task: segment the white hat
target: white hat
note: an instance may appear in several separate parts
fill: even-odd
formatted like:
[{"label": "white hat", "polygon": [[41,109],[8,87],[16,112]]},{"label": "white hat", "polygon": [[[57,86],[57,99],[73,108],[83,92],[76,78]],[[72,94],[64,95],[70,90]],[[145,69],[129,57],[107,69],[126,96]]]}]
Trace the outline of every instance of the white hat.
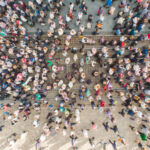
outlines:
[{"label": "white hat", "polygon": [[96,48],[92,48],[92,52],[94,56],[95,55],[97,51],[97,49]]},{"label": "white hat", "polygon": [[70,32],[71,35],[75,35],[76,33],[76,32],[73,28]]},{"label": "white hat", "polygon": [[61,80],[58,82],[58,86],[61,86],[63,84],[63,80]]},{"label": "white hat", "polygon": [[57,66],[53,65],[52,68],[53,71],[56,72],[57,72]]},{"label": "white hat", "polygon": [[83,72],[83,68],[81,66],[79,69],[79,72]]},{"label": "white hat", "polygon": [[73,86],[73,82],[71,80],[68,85],[71,89]]},{"label": "white hat", "polygon": [[56,89],[58,85],[55,81],[53,84],[54,89]]},{"label": "white hat", "polygon": [[85,79],[86,76],[84,72],[81,73],[81,78],[84,79]]},{"label": "white hat", "polygon": [[63,84],[62,87],[63,90],[67,89],[66,88],[66,84]]},{"label": "white hat", "polygon": [[58,33],[60,36],[63,35],[63,31],[64,32],[62,28],[59,28],[58,31]]},{"label": "white hat", "polygon": [[68,64],[70,63],[70,57],[68,57],[65,59],[65,63]]}]

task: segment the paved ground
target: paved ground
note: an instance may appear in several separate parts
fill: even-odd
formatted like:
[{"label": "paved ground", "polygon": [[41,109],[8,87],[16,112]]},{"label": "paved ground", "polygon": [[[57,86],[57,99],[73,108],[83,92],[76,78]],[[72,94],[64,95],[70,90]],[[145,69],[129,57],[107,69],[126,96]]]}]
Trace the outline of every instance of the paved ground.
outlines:
[{"label": "paved ground", "polygon": [[[97,12],[99,7],[103,7],[106,3],[106,0],[95,0],[95,2],[90,1],[92,0],[87,0],[86,3],[86,4],[88,7],[88,14],[83,16],[83,18],[81,24],[86,25],[87,23],[87,17],[90,13],[91,14],[94,16],[93,22],[93,26],[91,30],[85,30],[84,34],[91,34],[94,30],[96,21],[100,20],[99,19],[99,16],[97,16]],[[120,0],[115,0],[113,1],[113,5],[116,9],[115,12],[113,16],[109,15],[108,14],[108,9],[110,9],[105,7],[103,8],[105,17],[103,24],[103,28],[101,32],[107,34],[113,33],[111,32],[113,31],[112,29],[114,26],[116,22],[116,20],[114,20],[114,18],[118,13],[118,11],[122,8],[119,8],[120,2]],[[31,28],[30,26],[26,25],[25,25],[27,28],[29,32],[35,32],[36,30],[36,28],[41,28],[46,33],[49,28],[47,22],[45,26],[42,26],[38,24],[36,24],[36,26]],[[79,29],[79,27],[76,27],[75,23],[77,16],[78,12],[80,11],[79,6],[76,6],[75,4],[75,9],[76,11],[74,13],[74,17],[73,21],[69,23],[70,27],[76,30],[77,32]],[[68,8],[70,2],[76,2],[73,0],[64,0],[64,2],[66,6],[63,6],[61,10],[61,14],[63,15],[64,19],[69,10],[69,6]],[[128,2],[131,6],[132,7],[136,6],[134,2],[137,0],[134,0],[131,2],[128,1]],[[143,32],[150,31],[148,28],[150,25],[147,24],[145,28],[144,27]],[[48,16],[45,20],[46,23],[47,21]],[[56,20],[59,18],[55,18],[55,22]],[[68,31],[64,31],[67,33],[68,33]],[[48,15],[49,17],[49,12]]]},{"label": "paved ground", "polygon": [[[1,125],[5,125],[6,126],[1,133],[0,142],[0,150],[35,150],[35,140],[42,134],[43,130],[43,126],[46,121],[46,115],[48,112],[48,108],[42,107],[40,117],[40,125],[38,128],[34,128],[32,125],[34,119],[34,115],[37,113],[33,110],[31,110],[31,114],[28,120],[24,122],[23,120],[22,122],[22,115],[21,115],[20,120],[15,126],[11,126],[10,121],[5,121],[5,123],[2,119],[2,115],[0,118]],[[81,123],[76,126],[76,130],[75,131],[78,137],[79,137],[77,141],[77,146],[79,146],[79,150],[97,150],[102,150],[102,148],[98,142],[103,139],[103,142],[109,143],[109,139],[113,140],[117,139],[117,135],[114,134],[112,130],[111,130],[107,133],[104,129],[104,128],[101,122],[109,120],[107,119],[105,111],[100,113],[96,108],[96,110],[92,110],[89,101],[82,101],[78,100],[77,103],[81,103],[86,105],[86,109],[81,113]],[[138,126],[138,124],[127,116],[124,118],[118,113],[121,109],[121,101],[119,97],[118,98],[117,94],[113,95],[113,96],[118,102],[116,106],[112,109],[112,112],[115,117],[119,130],[119,134],[125,138],[127,143],[126,145],[122,145],[121,143],[117,142],[118,150],[138,150],[135,141],[135,140],[140,137],[130,130],[129,125]],[[71,150],[71,141],[69,137],[70,133],[70,130],[67,131],[68,135],[65,137],[62,136],[62,130],[60,130],[60,133],[54,135],[50,135],[47,139],[42,145],[42,149],[45,150]],[[28,132],[27,138],[15,147],[15,149],[9,149],[7,139],[12,133],[16,132],[17,134],[17,139],[24,130]],[[82,137],[82,133],[81,130],[85,128],[86,129],[90,129],[89,133],[89,137],[95,136],[96,140],[95,141],[96,147],[93,149],[91,147],[89,144],[87,139]],[[54,104],[55,108],[57,108],[59,103],[54,100],[57,95],[57,91],[52,91],[48,93],[47,99],[49,102],[49,104]],[[92,131],[91,128],[91,121],[95,121],[98,126],[98,128],[96,131]],[[102,99],[106,101],[106,110],[109,106],[108,104],[108,100],[106,97],[105,93],[102,93]],[[76,44],[76,45],[80,46],[78,40],[72,39],[72,43]],[[11,108],[11,112],[15,112],[17,104],[16,104]],[[92,70],[87,70],[87,76],[91,77],[90,72],[88,72]],[[93,85],[95,81],[93,77],[92,79],[93,83],[89,88],[93,88]],[[144,43],[140,42],[138,46],[139,47],[143,46]],[[59,53],[55,56],[61,58],[61,53]],[[78,83],[74,88],[78,89],[80,85]],[[61,64],[64,64],[64,59],[60,59]],[[115,84],[114,88],[119,88],[118,85]],[[110,121],[109,123],[112,128],[113,125]],[[67,72],[63,72],[59,75],[66,73]],[[68,69],[70,69],[71,65],[70,66],[69,64]],[[86,65],[84,69],[86,69],[88,65]],[[92,47],[87,45],[86,45],[86,47]],[[102,68],[98,68],[101,70],[102,72]],[[142,144],[145,145],[144,141]],[[55,60],[54,58],[54,64],[55,62],[56,58]],[[97,39],[94,36],[95,40]],[[1,112],[0,114],[2,114],[2,110]]]},{"label": "paved ground", "polygon": [[[48,108],[42,108],[40,116],[40,125],[37,129],[33,128],[32,124],[34,117],[35,112],[33,109],[29,120],[25,122],[20,117],[20,121],[15,126],[11,126],[10,121],[3,122],[2,117],[0,115],[0,124],[6,126],[1,133],[0,142],[0,150],[35,150],[35,140],[40,136],[43,131],[43,126],[46,121],[45,114],[49,113],[48,112]],[[88,101],[83,102],[79,101],[77,102],[86,104],[86,109],[81,114],[81,124],[77,125],[76,132],[79,137],[78,141],[77,146],[79,146],[79,150],[90,150],[92,149],[89,144],[87,139],[82,138],[82,133],[81,131],[83,128],[90,129],[90,125],[91,121],[95,121],[98,126],[97,132],[90,130],[89,135],[91,137],[95,135],[96,139],[95,143],[97,144],[95,150],[101,150],[102,148],[98,143],[102,138],[104,142],[108,143],[109,139],[113,140],[116,139],[116,135],[111,130],[108,134],[104,129],[101,121],[107,120],[105,112],[100,113],[98,110],[92,110]],[[118,125],[119,131],[121,136],[123,136],[128,144],[124,146],[118,142],[117,143],[119,150],[138,150],[135,141],[139,136],[132,132],[129,128],[129,124],[132,124],[134,126],[138,126],[138,124],[132,120],[128,116],[124,118],[120,116],[117,112],[121,110],[121,101],[119,97],[115,95],[116,100],[118,100],[118,104],[112,111],[116,117],[116,121]],[[69,136],[71,131],[68,131],[68,135],[65,139],[62,135],[62,131],[56,135],[47,137],[47,140],[42,144],[42,149],[47,150],[71,150],[71,142]],[[12,133],[16,132],[18,138],[21,133],[25,129],[28,133],[27,137],[23,143],[22,143],[14,149],[9,149],[7,139]],[[97,12],[99,6],[103,6],[106,3],[100,0],[95,0],[94,3],[88,0],[86,5],[90,6],[88,9],[88,14],[94,15],[93,27],[95,27],[95,23],[98,19]],[[108,33],[112,32],[112,29],[115,23],[113,16],[105,15],[105,18],[102,32],[106,32]],[[49,100],[49,104],[52,103],[56,106],[58,106],[57,102],[53,100],[57,94],[57,91],[50,91],[46,99]],[[36,23],[36,26],[31,28],[27,24],[26,26],[29,32],[35,32],[36,28],[42,28],[45,32],[49,29],[48,24],[42,27]],[[77,40],[72,40],[71,44],[77,46],[81,46]],[[114,6],[118,7],[120,3],[120,0],[113,1]],[[77,29],[75,25],[75,21],[70,23],[70,27]],[[84,16],[82,24],[86,24],[87,16]],[[108,103],[105,93],[103,93],[102,98]],[[64,8],[62,10],[64,17],[68,10]],[[13,106],[11,112],[15,112],[17,103]],[[69,2],[74,0],[66,0],[65,3],[68,7]],[[75,7],[76,11],[75,14],[75,18],[77,17],[77,13],[79,9]],[[106,14],[108,12],[108,8],[104,8],[104,13]],[[90,31],[85,31],[85,34],[91,34],[92,30]],[[74,87],[78,90],[79,84]],[[114,15],[117,16],[118,8]],[[148,26],[143,30],[148,31]],[[59,52],[56,57],[60,58]],[[64,64],[64,59],[62,59],[62,64]],[[88,76],[91,76],[88,73],[89,69],[87,72]],[[85,46],[88,48],[93,46]],[[109,126],[112,126],[111,122]],[[70,69],[70,66],[67,68]],[[61,73],[64,74],[64,72]],[[7,103],[7,101],[4,102]],[[55,59],[54,62],[55,64]],[[92,89],[92,84],[91,87]],[[1,113],[2,115],[2,110]],[[141,143],[144,144],[146,143]]]}]

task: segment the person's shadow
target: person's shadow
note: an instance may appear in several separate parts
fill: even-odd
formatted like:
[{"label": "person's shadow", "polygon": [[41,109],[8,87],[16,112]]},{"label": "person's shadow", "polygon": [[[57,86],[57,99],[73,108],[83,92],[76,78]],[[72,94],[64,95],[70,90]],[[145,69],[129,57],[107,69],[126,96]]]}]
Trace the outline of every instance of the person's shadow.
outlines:
[{"label": "person's shadow", "polygon": [[0,126],[0,131],[2,131],[2,128],[5,126],[3,125]]},{"label": "person's shadow", "polygon": [[114,150],[117,150],[115,146],[115,140],[113,143],[109,138],[109,141],[112,145]]}]

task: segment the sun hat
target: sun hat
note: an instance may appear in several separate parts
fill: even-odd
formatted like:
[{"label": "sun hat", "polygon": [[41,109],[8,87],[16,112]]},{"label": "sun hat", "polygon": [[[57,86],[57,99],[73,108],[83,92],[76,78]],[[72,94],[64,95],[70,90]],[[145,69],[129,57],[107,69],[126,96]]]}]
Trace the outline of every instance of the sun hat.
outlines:
[{"label": "sun hat", "polygon": [[70,63],[70,57],[68,57],[65,59],[65,63],[68,64]]},{"label": "sun hat", "polygon": [[100,84],[96,84],[94,87],[94,88],[96,91],[100,89]]}]

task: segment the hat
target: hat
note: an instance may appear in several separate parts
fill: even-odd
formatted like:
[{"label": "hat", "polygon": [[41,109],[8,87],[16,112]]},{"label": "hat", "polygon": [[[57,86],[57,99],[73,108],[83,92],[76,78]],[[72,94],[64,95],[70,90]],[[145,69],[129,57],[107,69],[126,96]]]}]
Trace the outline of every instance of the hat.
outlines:
[{"label": "hat", "polygon": [[92,52],[94,56],[97,52],[97,49],[96,48],[92,48]]},{"label": "hat", "polygon": [[63,84],[63,80],[61,80],[58,82],[58,86],[61,86]]},{"label": "hat", "polygon": [[75,35],[76,33],[76,32],[73,28],[70,32],[71,35]]},{"label": "hat", "polygon": [[84,79],[86,78],[84,77],[86,77],[84,72],[81,73],[81,78]]},{"label": "hat", "polygon": [[63,84],[62,87],[63,90],[67,89],[66,88],[66,84]]},{"label": "hat", "polygon": [[58,30],[58,34],[61,35],[62,35],[64,31],[62,30],[64,29],[60,28]]},{"label": "hat", "polygon": [[45,54],[47,51],[47,47],[44,47],[43,50]]},{"label": "hat", "polygon": [[128,76],[131,76],[133,74],[131,73],[133,72],[129,71],[127,72]]},{"label": "hat", "polygon": [[62,95],[63,89],[59,89],[58,91],[60,92],[57,92],[61,95]]},{"label": "hat", "polygon": [[28,91],[32,88],[28,85],[25,85],[24,87],[24,91]]},{"label": "hat", "polygon": [[79,72],[83,72],[83,68],[80,67],[79,70]]},{"label": "hat", "polygon": [[97,92],[98,89],[100,89],[100,84],[96,84],[94,87],[94,88]]},{"label": "hat", "polygon": [[59,86],[58,85],[55,81],[53,84],[54,89],[55,89]]},{"label": "hat", "polygon": [[83,84],[81,87],[82,92],[83,91],[87,90],[86,89],[86,88]]},{"label": "hat", "polygon": [[81,25],[80,28],[84,28],[84,25]]},{"label": "hat", "polygon": [[20,34],[23,35],[25,35],[25,30],[21,30]]},{"label": "hat", "polygon": [[52,35],[51,31],[48,31],[48,36],[50,37]]},{"label": "hat", "polygon": [[76,79],[74,78],[72,78],[72,83],[75,83],[76,81]]},{"label": "hat", "polygon": [[92,26],[92,24],[88,22],[87,24],[87,28],[90,29]]},{"label": "hat", "polygon": [[56,72],[57,72],[57,66],[53,65],[52,68],[53,71]]},{"label": "hat", "polygon": [[43,15],[45,13],[42,11],[40,11],[40,15]]},{"label": "hat", "polygon": [[71,89],[73,86],[73,82],[71,80],[68,85]]},{"label": "hat", "polygon": [[65,59],[65,63],[68,64],[70,63],[70,57],[69,57]]},{"label": "hat", "polygon": [[91,80],[89,78],[86,82],[88,85],[91,84]]}]

